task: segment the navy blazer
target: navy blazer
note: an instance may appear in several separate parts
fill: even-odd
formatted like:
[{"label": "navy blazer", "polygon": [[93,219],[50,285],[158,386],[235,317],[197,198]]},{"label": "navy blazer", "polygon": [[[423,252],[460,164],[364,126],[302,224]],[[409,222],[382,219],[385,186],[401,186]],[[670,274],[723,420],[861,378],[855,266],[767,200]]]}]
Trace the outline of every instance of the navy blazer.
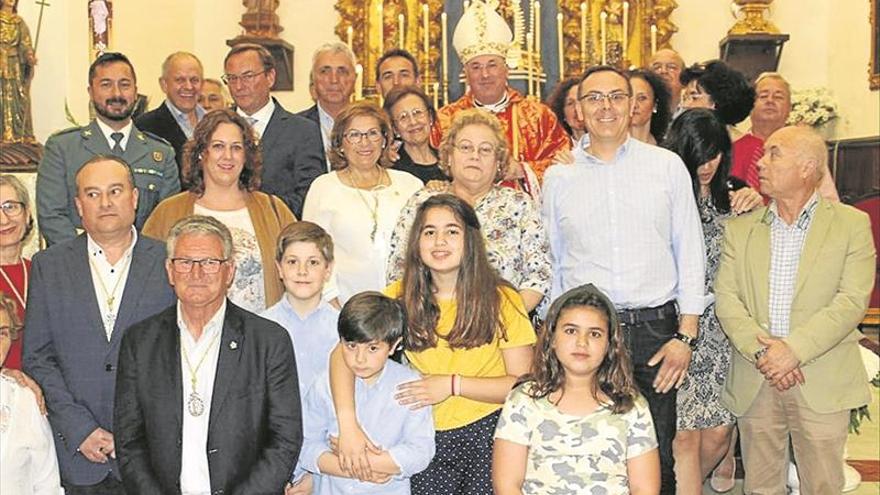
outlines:
[{"label": "navy blazer", "polygon": [[[303,439],[301,410],[294,353],[289,334],[277,324],[248,312],[227,301],[212,399],[206,447],[212,493],[251,495],[282,493],[298,458]],[[161,313],[132,327],[122,341],[116,390],[115,433],[116,450],[125,488],[128,494],[179,494],[182,451],[183,382],[181,374],[180,331],[177,322],[177,306],[173,305]]]},{"label": "navy blazer", "polygon": [[187,140],[186,136],[164,101],[158,107],[135,118],[135,126],[139,129],[149,132],[164,139],[173,147],[175,154],[175,159],[179,169],[182,173],[182,159],[183,147]]},{"label": "navy blazer", "polygon": [[63,482],[79,485],[93,485],[104,479],[110,471],[117,472],[115,460],[104,464],[92,463],[77,451],[82,442],[99,426],[113,434],[113,400],[119,347],[127,327],[159,312],[173,302],[173,293],[168,283],[164,267],[165,249],[163,244],[143,236],[138,236],[111,338],[107,340],[89,266],[86,235],[82,234],[74,239],[51,247],[34,255],[31,269],[23,346],[23,370],[38,382],[45,395]]},{"label": "navy blazer", "polygon": [[319,125],[309,120],[286,111],[274,98],[275,109],[261,138],[260,142],[263,158],[262,181],[261,191],[280,197],[285,202],[298,219],[302,217],[302,207],[309,187],[315,178],[326,172],[321,135]]}]

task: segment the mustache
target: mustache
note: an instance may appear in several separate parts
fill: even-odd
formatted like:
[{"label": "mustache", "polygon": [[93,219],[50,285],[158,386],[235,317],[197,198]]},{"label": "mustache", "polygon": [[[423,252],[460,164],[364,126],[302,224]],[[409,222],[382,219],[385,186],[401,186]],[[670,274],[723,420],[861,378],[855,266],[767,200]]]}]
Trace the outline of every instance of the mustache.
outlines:
[{"label": "mustache", "polygon": [[115,98],[112,98],[105,100],[105,105],[108,106],[114,104],[121,104],[126,105],[129,103],[127,99],[119,97]]}]

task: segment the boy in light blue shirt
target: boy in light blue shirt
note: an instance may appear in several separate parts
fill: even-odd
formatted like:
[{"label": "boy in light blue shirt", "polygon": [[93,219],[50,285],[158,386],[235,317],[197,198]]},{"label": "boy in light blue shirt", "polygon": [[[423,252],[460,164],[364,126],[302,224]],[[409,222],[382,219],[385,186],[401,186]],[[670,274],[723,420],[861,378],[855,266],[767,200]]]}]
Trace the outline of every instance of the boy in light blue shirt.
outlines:
[{"label": "boy in light blue shirt", "polygon": [[329,354],[338,342],[336,328],[339,311],[322,299],[323,287],[331,275],[333,264],[333,241],[329,234],[321,227],[311,222],[299,221],[290,224],[280,232],[276,248],[276,264],[285,288],[285,294],[279,302],[262,312],[262,316],[277,323],[287,330],[293,343],[301,397],[305,394],[317,375],[327,370]]},{"label": "boy in light blue shirt", "polygon": [[[407,367],[388,359],[402,341],[406,319],[402,304],[377,292],[363,292],[349,299],[340,313],[338,327],[343,360],[355,376],[355,402],[359,423],[374,445],[381,446],[382,453],[368,453],[373,478],[369,481],[360,481],[343,474],[338,458],[331,449],[331,441],[338,437],[338,424],[330,391],[328,373],[321,373],[306,394],[303,407],[304,441],[297,469],[296,483],[288,487],[287,493],[312,493],[316,495],[353,494],[410,495],[410,477],[426,468],[435,453],[434,431],[431,407],[413,411],[399,403],[394,397],[399,384],[419,379],[419,375]],[[300,477],[302,469],[309,473]]]}]

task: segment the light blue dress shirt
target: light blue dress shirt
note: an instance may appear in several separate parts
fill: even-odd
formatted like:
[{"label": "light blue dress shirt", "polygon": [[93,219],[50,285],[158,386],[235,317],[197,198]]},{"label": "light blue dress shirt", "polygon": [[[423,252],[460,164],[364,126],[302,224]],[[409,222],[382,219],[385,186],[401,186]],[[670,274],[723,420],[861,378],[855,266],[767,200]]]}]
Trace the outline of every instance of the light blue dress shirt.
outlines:
[{"label": "light blue dress shirt", "polygon": [[[167,98],[165,101],[166,106],[171,113],[181,130],[189,140],[192,138],[194,132],[194,128],[185,114],[180,110]],[[201,121],[206,113],[205,109],[199,105],[196,105],[195,109],[197,121]]]},{"label": "light blue dress shirt", "polygon": [[543,215],[550,242],[554,277],[550,293],[553,300],[567,290],[590,282],[605,292],[619,309],[655,307],[675,299],[682,314],[701,315],[704,309],[704,253],[702,228],[690,176],[680,158],[673,152],[630,138],[619,148],[612,162],[605,162],[587,152],[588,136],[584,137],[573,150],[575,161],[573,165],[556,165],[547,169],[544,178]]},{"label": "light blue dress shirt", "polygon": [[329,355],[332,350],[339,340],[337,328],[337,323],[339,312],[326,302],[322,301],[317,308],[303,319],[295,312],[288,299],[285,294],[281,300],[271,307],[263,311],[260,315],[281,325],[289,334],[293,343],[301,399],[316,376],[328,370]]},{"label": "light blue dress shirt", "polygon": [[435,453],[435,434],[431,409],[427,407],[414,411],[398,403],[394,397],[399,384],[419,379],[419,375],[407,367],[389,360],[381,374],[371,386],[360,379],[355,379],[355,402],[359,424],[373,443],[388,451],[400,469],[400,473],[384,484],[377,484],[320,474],[317,463],[321,454],[330,450],[328,436],[338,436],[338,424],[330,392],[328,373],[320,374],[306,394],[303,410],[304,441],[297,468],[298,472],[303,469],[313,474],[314,486],[313,495],[350,494],[395,495],[407,495],[411,493],[409,478],[427,467]]}]

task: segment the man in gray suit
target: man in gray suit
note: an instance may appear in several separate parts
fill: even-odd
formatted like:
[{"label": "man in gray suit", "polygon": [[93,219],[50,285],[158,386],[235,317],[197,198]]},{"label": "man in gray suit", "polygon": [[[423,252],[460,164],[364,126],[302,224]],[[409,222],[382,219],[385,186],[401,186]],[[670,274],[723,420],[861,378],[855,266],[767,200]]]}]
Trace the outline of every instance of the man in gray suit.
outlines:
[{"label": "man in gray suit", "polygon": [[326,171],[323,155],[323,148],[319,127],[315,123],[286,111],[270,94],[276,75],[274,58],[264,47],[254,44],[239,44],[232,48],[225,58],[223,79],[230,91],[238,114],[247,119],[259,139],[263,162],[261,189],[282,199],[297,217],[301,218],[303,202],[311,182],[318,176]]},{"label": "man in gray suit", "polygon": [[85,233],[70,241],[52,246],[34,256],[30,281],[23,354],[24,371],[38,382],[44,391],[64,486],[68,494],[123,494],[116,463],[112,421],[117,359],[124,329],[162,310],[173,302],[173,294],[164,273],[165,246],[155,241],[138,235],[133,226],[139,196],[130,167],[118,157],[100,155],[86,162],[75,176],[77,191],[75,202]]},{"label": "man in gray suit", "polygon": [[49,245],[75,238],[82,222],[73,201],[76,195],[75,176],[86,161],[98,154],[119,156],[131,166],[135,185],[139,192],[135,226],[140,229],[155,206],[163,199],[180,190],[179,175],[173,149],[166,141],[134,126],[131,118],[137,99],[136,76],[132,65],[124,54],[108,52],[97,58],[90,67],[88,91],[97,116],[88,126],[72,128],[56,133],[47,140],[43,157],[38,168],[36,196],[40,230]]}]

